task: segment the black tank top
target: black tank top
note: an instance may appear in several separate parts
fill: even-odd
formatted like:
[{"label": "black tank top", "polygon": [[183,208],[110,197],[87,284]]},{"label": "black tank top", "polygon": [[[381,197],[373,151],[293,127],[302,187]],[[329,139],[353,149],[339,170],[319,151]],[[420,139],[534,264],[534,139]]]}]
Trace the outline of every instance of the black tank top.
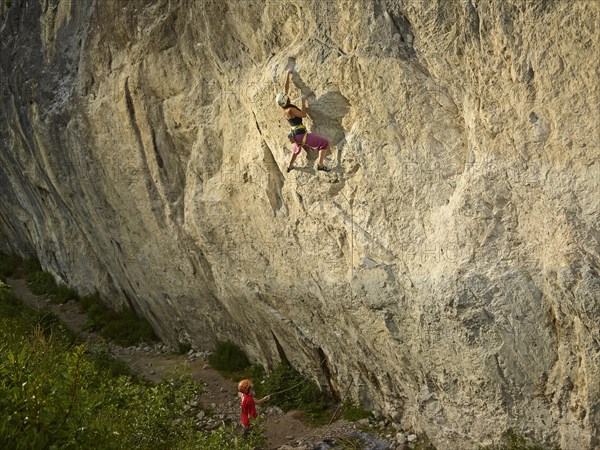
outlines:
[{"label": "black tank top", "polygon": [[291,127],[297,126],[302,124],[302,118],[298,117],[294,117],[290,119],[287,119]]},{"label": "black tank top", "polygon": [[[302,124],[302,118],[300,117],[294,117],[290,119],[287,119],[290,125],[290,126],[294,127]],[[299,110],[300,110],[297,106],[293,105],[290,105],[290,108],[295,108]]]}]

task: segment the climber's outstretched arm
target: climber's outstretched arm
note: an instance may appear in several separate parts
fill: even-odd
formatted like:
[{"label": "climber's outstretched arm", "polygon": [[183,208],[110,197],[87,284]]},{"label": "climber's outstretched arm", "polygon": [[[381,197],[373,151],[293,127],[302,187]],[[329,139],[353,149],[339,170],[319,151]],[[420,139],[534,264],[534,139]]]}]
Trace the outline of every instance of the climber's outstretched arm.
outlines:
[{"label": "climber's outstretched arm", "polygon": [[307,117],[307,101],[305,96],[302,96],[302,107],[303,108],[299,109],[296,107],[289,108],[288,113],[291,117],[294,117],[303,118]]},{"label": "climber's outstretched arm", "polygon": [[290,77],[292,72],[291,69],[288,69],[286,75],[286,77],[284,89],[285,94],[288,94],[289,96],[289,85]]},{"label": "climber's outstretched arm", "polygon": [[307,115],[307,100],[306,96],[303,95],[302,98],[302,108],[300,113],[301,113],[300,117],[305,118]]}]

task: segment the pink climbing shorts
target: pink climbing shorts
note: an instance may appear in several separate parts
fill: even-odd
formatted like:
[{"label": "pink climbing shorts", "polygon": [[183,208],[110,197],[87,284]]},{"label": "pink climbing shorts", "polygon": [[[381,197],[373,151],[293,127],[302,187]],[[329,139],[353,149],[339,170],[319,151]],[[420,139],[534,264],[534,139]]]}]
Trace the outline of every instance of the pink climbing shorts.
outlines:
[{"label": "pink climbing shorts", "polygon": [[[315,150],[319,151],[328,149],[329,143],[326,139],[320,136],[310,133],[308,133],[305,144]],[[292,144],[292,152],[297,155],[301,152],[304,135],[295,135],[295,143]]]}]

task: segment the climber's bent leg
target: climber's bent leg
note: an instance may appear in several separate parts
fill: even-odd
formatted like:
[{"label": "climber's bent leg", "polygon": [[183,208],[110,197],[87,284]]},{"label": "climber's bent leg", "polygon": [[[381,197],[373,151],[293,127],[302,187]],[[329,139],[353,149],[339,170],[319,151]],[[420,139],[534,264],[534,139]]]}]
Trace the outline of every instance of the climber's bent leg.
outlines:
[{"label": "climber's bent leg", "polygon": [[294,163],[299,153],[299,152],[297,153],[293,153],[289,164],[287,170],[287,172],[290,172],[293,168]]},{"label": "climber's bent leg", "polygon": [[[329,147],[329,142],[324,138],[315,134],[309,133],[306,138],[306,145],[307,145],[315,150],[321,151],[322,150],[327,150]],[[298,142],[298,137],[303,137],[298,135],[296,138]]]}]

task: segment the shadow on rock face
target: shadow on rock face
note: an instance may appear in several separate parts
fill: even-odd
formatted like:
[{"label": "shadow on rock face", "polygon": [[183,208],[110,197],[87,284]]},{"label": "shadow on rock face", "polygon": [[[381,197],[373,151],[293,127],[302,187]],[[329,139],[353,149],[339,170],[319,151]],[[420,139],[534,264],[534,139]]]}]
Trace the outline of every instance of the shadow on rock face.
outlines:
[{"label": "shadow on rock face", "polygon": [[314,124],[310,132],[326,137],[330,143],[330,152],[332,152],[331,148],[335,146],[337,148],[336,159],[338,168],[341,164],[342,158],[342,151],[345,141],[345,131],[342,125],[342,120],[348,112],[350,108],[350,102],[338,91],[330,91],[320,97],[310,105],[310,116]]},{"label": "shadow on rock face", "polygon": [[292,74],[294,83],[308,99],[308,114],[313,122],[310,132],[324,137],[330,141],[330,148],[336,146],[337,150],[336,158],[338,167],[341,163],[342,149],[345,140],[345,131],[342,125],[342,120],[349,111],[350,105],[349,100],[336,90],[329,91],[317,98],[312,90],[297,73]]}]

